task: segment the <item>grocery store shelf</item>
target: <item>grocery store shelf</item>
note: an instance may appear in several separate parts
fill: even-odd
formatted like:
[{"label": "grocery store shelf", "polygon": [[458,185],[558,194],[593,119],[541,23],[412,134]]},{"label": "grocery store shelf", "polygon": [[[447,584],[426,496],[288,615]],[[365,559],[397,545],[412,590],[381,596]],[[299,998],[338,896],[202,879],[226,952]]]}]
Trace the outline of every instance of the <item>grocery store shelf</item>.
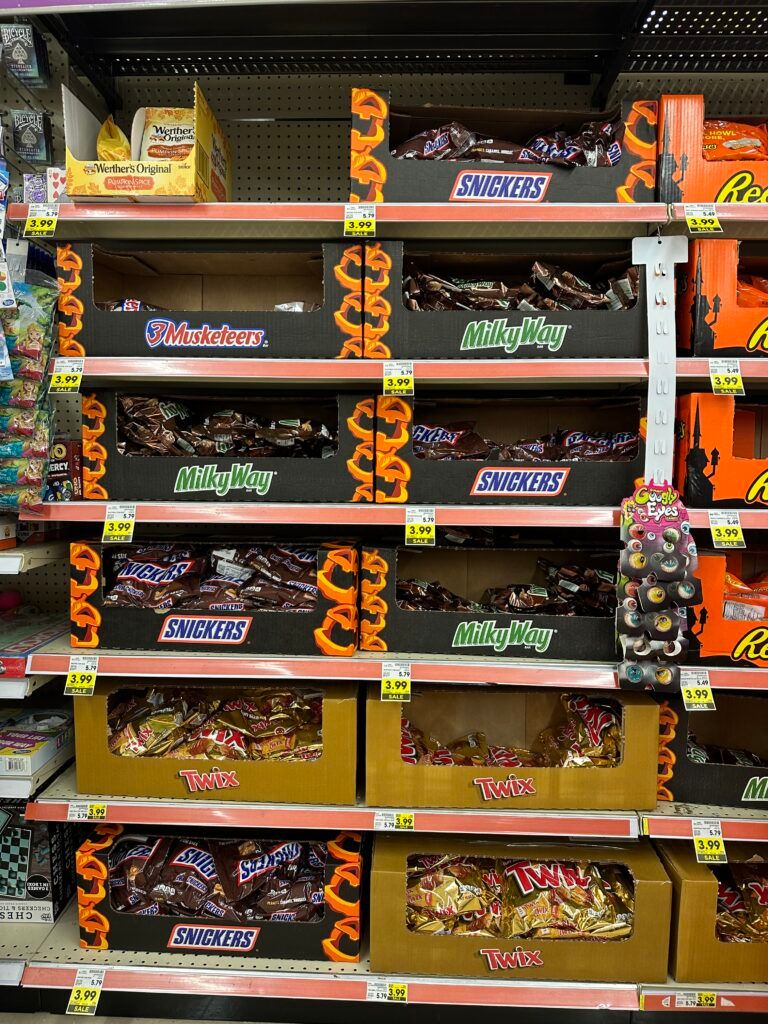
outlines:
[{"label": "grocery store shelf", "polygon": [[0,551],[0,575],[18,575],[45,566],[68,557],[68,545],[63,542],[45,545],[41,544],[24,545],[15,549]]},{"label": "grocery store shelf", "polygon": [[720,820],[724,841],[737,841],[768,842],[768,809],[756,810],[746,810],[705,805],[698,805],[675,803],[659,803],[655,811],[641,815],[641,829],[643,834],[658,839],[693,839],[692,823],[694,819],[708,818]]},{"label": "grocery store shelf", "polygon": [[[324,385],[345,383],[381,385],[385,363],[379,360],[224,358],[168,358],[148,356],[144,357],[85,357],[84,376],[102,383],[107,380],[135,380],[205,382],[215,379],[220,382],[258,381],[270,384]],[[455,359],[413,361],[416,385],[434,383],[441,386],[475,384],[513,383],[516,388],[531,385],[626,383],[648,380],[648,361],[640,359],[526,359],[484,360]],[[54,359],[50,372],[56,372]],[[701,364],[707,360],[690,360]]]},{"label": "grocery store shelf", "polygon": [[[79,949],[75,908],[70,908],[59,920],[24,971],[22,985],[31,987],[63,989],[72,988],[78,966],[105,967],[103,991],[185,994],[203,996],[290,998],[367,1002],[369,982],[408,982],[407,1002],[416,1004],[632,1010],[639,1006],[637,986],[602,983],[554,982],[518,982],[494,979],[438,978],[403,975],[395,977],[371,974],[367,960],[352,965],[320,961],[281,960],[197,954],[155,953],[143,958],[140,954]],[[150,962],[146,966],[135,963],[139,959]]]},{"label": "grocery store shelf", "polygon": [[[286,524],[364,526],[404,526],[406,519],[406,506],[401,504],[305,503],[185,502],[136,502],[136,523]],[[612,527],[619,525],[619,509],[608,506],[522,506],[499,505],[478,506],[444,505],[435,508],[437,526],[456,526],[460,525],[491,526]],[[107,505],[103,501],[50,503],[22,512],[19,519],[31,522],[104,522]]]},{"label": "grocery store shelf", "polygon": [[[116,797],[102,794],[81,795],[77,792],[74,766],[51,783],[26,809],[29,820],[66,821],[70,802],[106,803],[106,821],[133,825],[313,829],[321,828],[389,831],[376,816],[393,808],[261,803],[183,799],[151,799]],[[456,809],[414,809],[414,832],[459,834],[630,839],[639,836],[638,817],[633,811],[512,811]]]},{"label": "grocery store shelf", "polygon": [[[755,984],[712,984],[684,985],[671,982],[664,986],[640,985],[640,1008],[646,1011],[671,1011],[676,1012],[691,1010],[702,1012],[713,1011],[761,1013],[768,1014],[768,986]],[[697,1000],[706,993],[707,997],[713,994],[715,998],[715,1005],[704,1004],[704,1010]]]},{"label": "grocery store shelf", "polygon": [[40,674],[17,679],[7,678],[0,676],[0,700],[14,700],[23,699],[31,694],[40,687],[51,680],[52,675],[38,675]]},{"label": "grocery store shelf", "polygon": [[[148,651],[125,651],[92,649],[86,652],[98,656],[98,675],[157,678],[272,679],[322,679],[344,681],[377,681],[381,680],[383,659],[379,656],[360,652],[351,658],[238,655],[221,656],[199,653],[179,655]],[[615,666],[608,663],[533,661],[456,656],[439,659],[401,652],[389,652],[386,660],[402,660],[411,662],[411,675],[413,683],[480,683],[506,685],[533,685],[563,688],[615,689],[618,685]],[[68,672],[70,655],[85,652],[69,648],[68,640],[57,640],[28,658],[28,672],[59,674]]]},{"label": "grocery store shelf", "polygon": [[[718,507],[718,511],[738,511],[742,528],[749,529],[768,529],[768,509],[753,508],[729,510]],[[709,529],[709,509],[688,508],[691,527],[695,529]],[[699,546],[704,547],[708,546],[705,539],[704,543],[700,542]]]},{"label": "grocery store shelf", "polygon": [[[679,357],[676,363],[677,377],[678,381],[705,383],[707,390],[711,390],[709,364],[709,358],[697,358]],[[747,383],[758,383],[768,381],[768,358],[740,358],[739,363],[743,380]]]},{"label": "grocery store shelf", "polygon": [[29,776],[22,776],[4,775],[0,776],[0,798],[19,799],[29,799],[36,791],[56,774],[65,765],[74,757],[73,745],[62,749],[48,761],[36,772]]},{"label": "grocery store shelf", "polygon": [[0,925],[0,986],[20,986],[25,967],[35,954],[50,932],[52,927],[51,923],[38,924],[15,921],[2,921]]},{"label": "grocery store shelf", "polygon": [[[56,234],[57,239],[155,239],[160,231],[164,239],[313,239],[338,240],[343,237],[344,203],[253,203],[145,204],[129,203],[60,204]],[[667,224],[667,207],[663,204],[571,204],[431,203],[376,203],[376,238],[403,239],[551,237],[627,237],[644,233],[644,227]],[[9,204],[8,213],[10,221],[25,221],[28,204]]]},{"label": "grocery store shelf", "polygon": [[[760,238],[768,238],[768,204],[757,202],[747,202],[743,203],[723,203],[715,204],[715,211],[724,233],[711,237],[736,237],[741,239]],[[670,208],[671,221],[668,229],[679,234],[687,232],[684,204],[673,204]]]}]

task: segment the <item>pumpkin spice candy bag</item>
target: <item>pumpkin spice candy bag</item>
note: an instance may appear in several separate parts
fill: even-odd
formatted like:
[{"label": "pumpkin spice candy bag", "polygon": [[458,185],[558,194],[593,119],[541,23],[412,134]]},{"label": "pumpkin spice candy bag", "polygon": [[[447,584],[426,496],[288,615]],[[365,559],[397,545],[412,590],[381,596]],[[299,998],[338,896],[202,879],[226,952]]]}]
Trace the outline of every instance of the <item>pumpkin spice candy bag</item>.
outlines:
[{"label": "pumpkin spice candy bag", "polygon": [[137,111],[136,119],[143,115],[144,125],[140,150],[140,160],[164,159],[182,161],[188,158],[195,142],[194,125],[194,110],[190,108],[155,107],[147,107]]},{"label": "pumpkin spice candy bag", "polygon": [[754,125],[724,120],[704,120],[703,155],[705,160],[768,160],[768,131],[765,125]]}]

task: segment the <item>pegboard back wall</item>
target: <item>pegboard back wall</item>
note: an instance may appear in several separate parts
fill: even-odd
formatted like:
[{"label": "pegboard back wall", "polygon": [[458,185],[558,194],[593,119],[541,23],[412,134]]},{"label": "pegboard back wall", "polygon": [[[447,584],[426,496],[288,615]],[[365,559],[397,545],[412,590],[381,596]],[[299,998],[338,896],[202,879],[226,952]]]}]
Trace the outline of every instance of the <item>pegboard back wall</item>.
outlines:
[{"label": "pegboard back wall", "polygon": [[44,613],[67,613],[69,608],[69,563],[66,558],[13,577],[6,576],[0,577],[0,592],[16,590],[21,593],[26,603],[34,606]]},{"label": "pegboard back wall", "polygon": [[[367,85],[389,89],[395,104],[419,104],[545,108],[560,110],[589,110],[592,85],[564,85],[563,74],[468,74],[370,75],[338,75],[212,76],[199,78],[202,89],[223,126],[233,148],[235,172],[234,195],[235,201],[345,201],[349,196],[349,108],[351,87]],[[625,97],[656,98],[663,92],[705,92],[708,113],[717,116],[732,114],[768,114],[768,80],[758,75],[711,75],[698,77],[679,75],[621,76],[610,101],[613,105]],[[191,79],[184,77],[131,77],[116,79],[125,106],[119,119],[126,130],[137,107],[156,105],[187,106],[190,102]],[[276,122],[258,122],[258,118],[276,118]]]}]

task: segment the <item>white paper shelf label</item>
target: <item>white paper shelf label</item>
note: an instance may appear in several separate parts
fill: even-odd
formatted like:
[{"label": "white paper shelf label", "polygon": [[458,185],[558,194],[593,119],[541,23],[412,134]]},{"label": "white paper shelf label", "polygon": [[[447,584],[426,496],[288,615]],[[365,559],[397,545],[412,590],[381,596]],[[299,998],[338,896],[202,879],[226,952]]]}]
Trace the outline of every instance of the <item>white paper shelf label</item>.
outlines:
[{"label": "white paper shelf label", "polygon": [[408,992],[408,987],[407,983],[400,981],[389,981],[385,979],[370,979],[367,983],[367,1000],[378,1002],[399,1002],[403,1003],[407,1002]]},{"label": "white paper shelf label", "polygon": [[86,967],[77,969],[75,982],[71,991],[65,1014],[70,1015],[83,1015],[94,1016],[96,1011],[104,980],[105,972],[103,968]]},{"label": "white paper shelf label", "polygon": [[375,237],[376,229],[376,203],[371,203],[345,204],[344,217],[344,237],[350,237],[371,238]]},{"label": "white paper shelf label", "polygon": [[413,811],[401,811],[379,810],[374,813],[374,831],[413,831],[415,828],[415,815]]},{"label": "white paper shelf label", "polygon": [[718,218],[715,205],[711,203],[686,203],[684,207],[684,213],[689,233],[693,235],[719,233],[723,230]]},{"label": "white paper shelf label", "polygon": [[434,546],[436,542],[436,516],[434,507],[406,506],[405,543],[412,546]]},{"label": "white paper shelf label", "polygon": [[713,546],[717,549],[742,549],[746,548],[739,512],[735,510],[710,510],[708,514]]},{"label": "white paper shelf label", "polygon": [[93,694],[97,678],[98,668],[98,656],[92,655],[72,655],[69,660],[69,666],[66,679],[64,694],[70,696],[89,696]]},{"label": "white paper shelf label", "polygon": [[102,538],[102,543],[121,542],[128,543],[132,542],[136,515],[136,504],[116,503],[107,503]]},{"label": "white paper shelf label", "polygon": [[67,820],[77,822],[87,822],[91,821],[95,822],[104,821],[107,815],[107,804],[101,803],[82,801],[70,801],[68,805],[67,816]]},{"label": "white paper shelf label", "polygon": [[745,392],[739,359],[709,359],[709,373],[713,393],[717,395],[736,396],[744,396]]}]

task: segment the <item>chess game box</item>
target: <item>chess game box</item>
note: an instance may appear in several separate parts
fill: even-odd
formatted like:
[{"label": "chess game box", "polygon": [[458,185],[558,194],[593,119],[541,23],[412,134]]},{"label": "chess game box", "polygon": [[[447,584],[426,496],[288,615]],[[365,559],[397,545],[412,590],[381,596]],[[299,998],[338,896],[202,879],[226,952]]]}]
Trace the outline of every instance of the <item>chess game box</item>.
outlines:
[{"label": "chess game box", "polygon": [[0,801],[0,923],[46,923],[55,921],[74,891],[75,883],[74,865],[75,829],[71,823],[27,821],[24,816],[26,801]]}]

